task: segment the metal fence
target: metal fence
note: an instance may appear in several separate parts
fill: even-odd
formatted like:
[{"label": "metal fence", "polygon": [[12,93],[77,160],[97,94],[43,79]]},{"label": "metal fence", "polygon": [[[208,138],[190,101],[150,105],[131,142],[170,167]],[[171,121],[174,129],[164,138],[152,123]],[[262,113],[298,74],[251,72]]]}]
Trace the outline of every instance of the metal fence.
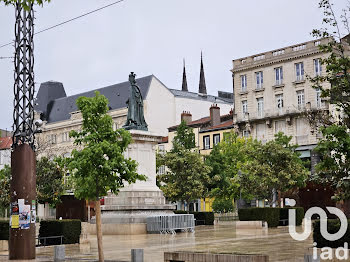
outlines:
[{"label": "metal fence", "polygon": [[194,232],[195,222],[194,215],[192,214],[173,214],[175,215],[159,216],[152,216],[147,218],[147,232],[149,233],[172,234],[176,234],[176,230]]}]

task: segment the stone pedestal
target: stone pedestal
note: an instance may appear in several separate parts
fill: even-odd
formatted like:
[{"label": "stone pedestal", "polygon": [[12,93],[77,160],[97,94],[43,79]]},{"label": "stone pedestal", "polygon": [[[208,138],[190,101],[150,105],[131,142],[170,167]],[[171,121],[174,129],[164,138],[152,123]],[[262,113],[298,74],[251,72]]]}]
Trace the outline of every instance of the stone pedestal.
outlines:
[{"label": "stone pedestal", "polygon": [[[128,185],[120,189],[119,195],[110,194],[105,197],[105,201],[103,206],[101,206],[103,226],[111,228],[114,223],[116,227],[124,226],[124,229],[138,227],[137,233],[146,233],[146,220],[148,216],[157,215],[173,214],[174,206],[166,203],[163,193],[156,184],[156,146],[161,140],[161,136],[153,134],[147,131],[131,130],[130,132],[134,141],[129,147],[126,153],[126,157],[130,157],[138,162],[138,173],[148,176],[146,181],[138,181],[134,184]],[[133,234],[132,230],[126,233]],[[140,231],[139,228],[145,228]]]}]

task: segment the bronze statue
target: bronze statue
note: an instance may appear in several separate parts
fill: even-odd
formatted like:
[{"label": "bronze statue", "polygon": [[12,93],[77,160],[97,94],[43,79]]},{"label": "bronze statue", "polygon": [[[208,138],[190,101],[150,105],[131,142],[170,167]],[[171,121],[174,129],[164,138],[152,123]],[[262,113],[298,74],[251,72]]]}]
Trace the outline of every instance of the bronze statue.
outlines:
[{"label": "bronze statue", "polygon": [[127,120],[123,128],[127,130],[131,130],[132,129],[148,131],[148,126],[144,118],[143,98],[139,88],[136,82],[136,76],[133,71],[129,76],[129,81],[131,85],[130,94],[130,96],[127,102],[128,106],[128,111]]}]

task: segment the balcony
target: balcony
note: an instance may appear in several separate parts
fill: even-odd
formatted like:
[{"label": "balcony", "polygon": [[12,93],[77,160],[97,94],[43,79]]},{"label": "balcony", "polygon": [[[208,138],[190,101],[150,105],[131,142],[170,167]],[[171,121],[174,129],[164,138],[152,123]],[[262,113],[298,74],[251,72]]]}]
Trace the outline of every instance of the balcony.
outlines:
[{"label": "balcony", "polygon": [[273,119],[277,118],[288,117],[295,114],[300,114],[301,111],[294,107],[286,107],[279,109],[265,110],[261,112],[256,111],[248,113],[243,114],[243,113],[238,114],[237,117],[237,123],[242,122],[253,121],[257,121],[263,119]]}]

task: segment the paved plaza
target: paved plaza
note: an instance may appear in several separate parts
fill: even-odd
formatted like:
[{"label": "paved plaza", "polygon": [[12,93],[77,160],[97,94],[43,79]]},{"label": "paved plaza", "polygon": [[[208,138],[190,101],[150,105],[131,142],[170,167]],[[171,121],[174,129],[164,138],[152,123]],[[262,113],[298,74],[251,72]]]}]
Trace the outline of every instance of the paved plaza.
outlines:
[{"label": "paved plaza", "polygon": [[[304,254],[311,254],[312,242],[312,237],[303,242],[294,241],[289,235],[287,227],[272,229],[267,229],[251,230],[249,229],[235,230],[233,226],[201,226],[196,228],[196,233],[179,233],[175,235],[160,235],[156,234],[140,235],[127,235],[103,236],[105,259],[111,261],[131,261],[130,249],[144,249],[145,259],[146,262],[163,262],[163,253],[167,251],[192,251],[205,252],[228,253],[266,254],[270,256],[270,261],[304,261]],[[97,245],[95,235],[88,236],[92,245],[66,245],[66,253],[67,261],[74,261],[78,260],[85,261],[93,260],[97,259]],[[52,261],[53,247],[47,247],[43,248],[37,248],[37,261]],[[3,261],[7,259],[4,252],[0,257]]]}]

